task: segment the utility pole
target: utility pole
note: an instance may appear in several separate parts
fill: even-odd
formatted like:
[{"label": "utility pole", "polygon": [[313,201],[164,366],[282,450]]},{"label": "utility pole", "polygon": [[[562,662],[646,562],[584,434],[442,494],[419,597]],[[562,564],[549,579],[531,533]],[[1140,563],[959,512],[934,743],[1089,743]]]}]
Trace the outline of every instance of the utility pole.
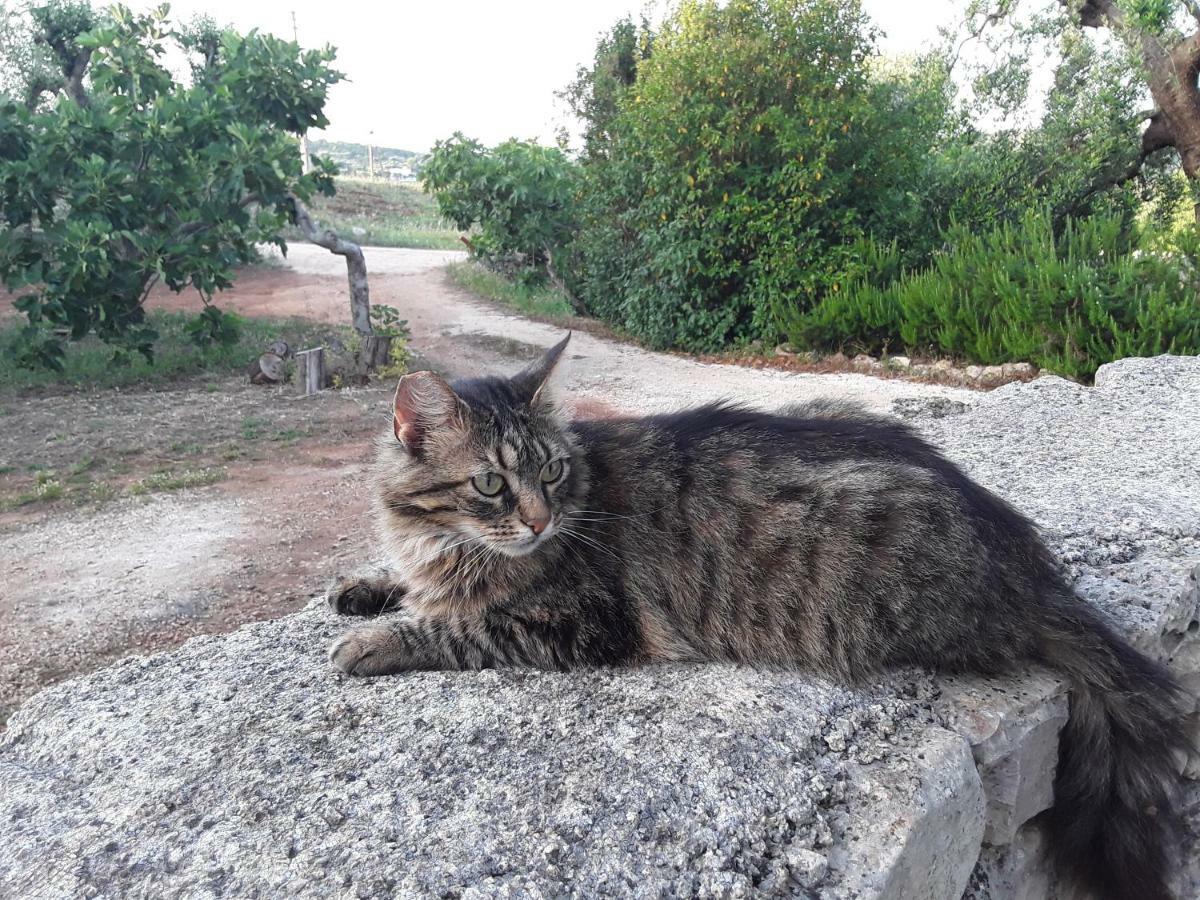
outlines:
[{"label": "utility pole", "polygon": [[[305,132],[300,138],[300,149],[302,165],[302,172],[307,175],[311,169],[311,161],[307,136]],[[291,13],[293,28],[294,40],[297,45],[299,44],[296,14],[294,10]]]}]

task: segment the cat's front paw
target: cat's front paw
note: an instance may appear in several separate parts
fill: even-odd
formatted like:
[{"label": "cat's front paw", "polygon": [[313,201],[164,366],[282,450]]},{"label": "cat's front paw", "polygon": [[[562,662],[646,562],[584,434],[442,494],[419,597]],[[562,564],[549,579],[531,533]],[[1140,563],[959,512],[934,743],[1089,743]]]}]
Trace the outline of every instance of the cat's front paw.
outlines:
[{"label": "cat's front paw", "polygon": [[395,636],[389,627],[380,625],[356,628],[346,633],[332,645],[329,654],[330,661],[340,670],[350,675],[361,677],[394,673],[404,669],[403,659],[399,653]]},{"label": "cat's front paw", "polygon": [[402,586],[382,578],[367,576],[337,576],[326,591],[326,602],[338,615],[373,616],[397,608],[404,593]]}]

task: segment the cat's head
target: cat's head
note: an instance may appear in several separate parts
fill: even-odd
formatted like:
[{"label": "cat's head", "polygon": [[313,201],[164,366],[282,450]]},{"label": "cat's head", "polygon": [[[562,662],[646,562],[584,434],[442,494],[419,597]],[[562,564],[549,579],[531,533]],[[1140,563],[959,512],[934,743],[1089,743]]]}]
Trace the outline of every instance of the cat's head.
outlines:
[{"label": "cat's head", "polygon": [[447,547],[458,541],[477,541],[506,556],[524,556],[554,537],[574,501],[583,494],[586,478],[581,458],[553,394],[562,371],[560,361],[570,334],[536,362],[511,378],[490,377],[447,381],[427,371],[401,377],[394,399],[393,435],[387,438],[380,457],[380,496],[385,527],[396,536],[430,537]]}]

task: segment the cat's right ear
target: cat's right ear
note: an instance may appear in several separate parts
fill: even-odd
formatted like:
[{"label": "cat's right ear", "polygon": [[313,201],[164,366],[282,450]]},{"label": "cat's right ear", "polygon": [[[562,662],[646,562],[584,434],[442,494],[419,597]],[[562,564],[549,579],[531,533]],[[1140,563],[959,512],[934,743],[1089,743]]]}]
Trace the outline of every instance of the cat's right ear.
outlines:
[{"label": "cat's right ear", "polygon": [[430,431],[443,427],[457,420],[460,414],[460,400],[446,381],[428,370],[404,375],[398,383],[394,398],[394,431],[397,439],[411,454],[419,452]]}]

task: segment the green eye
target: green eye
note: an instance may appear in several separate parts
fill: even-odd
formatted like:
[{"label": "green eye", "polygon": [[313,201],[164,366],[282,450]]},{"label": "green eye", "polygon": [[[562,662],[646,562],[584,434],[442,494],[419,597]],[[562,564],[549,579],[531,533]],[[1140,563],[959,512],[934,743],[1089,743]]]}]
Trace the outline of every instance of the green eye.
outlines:
[{"label": "green eye", "polygon": [[505,479],[501,476],[493,472],[489,472],[482,475],[472,476],[471,481],[474,488],[481,494],[485,496],[492,497],[496,496],[505,488],[506,484]]},{"label": "green eye", "polygon": [[562,477],[564,466],[562,460],[556,459],[548,462],[543,466],[541,473],[541,481],[548,484],[556,482]]}]

